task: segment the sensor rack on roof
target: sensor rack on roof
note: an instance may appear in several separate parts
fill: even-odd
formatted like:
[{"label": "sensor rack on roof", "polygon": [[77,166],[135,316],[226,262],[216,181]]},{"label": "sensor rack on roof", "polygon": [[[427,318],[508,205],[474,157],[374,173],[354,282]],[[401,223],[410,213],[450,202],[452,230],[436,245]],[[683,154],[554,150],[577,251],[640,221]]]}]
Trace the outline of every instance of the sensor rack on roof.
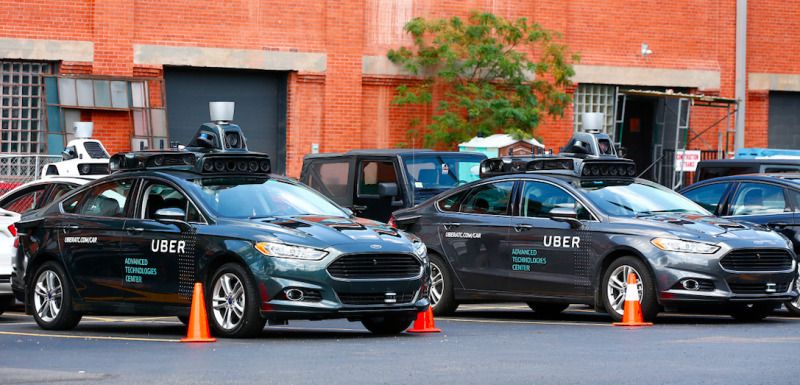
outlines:
[{"label": "sensor rack on roof", "polygon": [[112,171],[133,171],[150,169],[187,171],[199,174],[252,174],[264,175],[270,173],[271,167],[268,154],[247,152],[237,153],[200,153],[185,151],[166,150],[164,151],[148,151],[129,153],[119,153],[112,156],[109,165]]},{"label": "sensor rack on roof", "polygon": [[480,177],[484,178],[497,175],[535,172],[571,175],[584,178],[625,177],[629,178],[636,176],[636,168],[633,160],[608,157],[592,159],[586,159],[558,156],[544,156],[542,157],[506,157],[486,159],[481,162],[480,169]]}]

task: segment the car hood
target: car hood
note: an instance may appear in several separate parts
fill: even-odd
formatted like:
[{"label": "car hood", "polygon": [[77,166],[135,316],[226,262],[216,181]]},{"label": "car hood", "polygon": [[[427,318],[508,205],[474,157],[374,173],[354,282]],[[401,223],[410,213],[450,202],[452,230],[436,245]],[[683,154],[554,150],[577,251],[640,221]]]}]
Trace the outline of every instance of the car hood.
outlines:
[{"label": "car hood", "polygon": [[681,238],[694,239],[715,242],[725,241],[729,243],[752,242],[756,245],[763,246],[786,247],[786,241],[781,235],[765,227],[748,222],[717,217],[692,214],[669,213],[665,214],[648,215],[636,217],[633,221],[645,224],[650,228],[656,227]]},{"label": "car hood", "polygon": [[364,248],[383,249],[383,251],[395,250],[412,251],[409,238],[399,231],[383,223],[361,218],[349,218],[329,216],[303,215],[299,216],[280,216],[264,218],[254,218],[245,220],[262,230],[268,230],[275,236],[285,242],[320,247],[333,246],[345,244],[357,244]]}]

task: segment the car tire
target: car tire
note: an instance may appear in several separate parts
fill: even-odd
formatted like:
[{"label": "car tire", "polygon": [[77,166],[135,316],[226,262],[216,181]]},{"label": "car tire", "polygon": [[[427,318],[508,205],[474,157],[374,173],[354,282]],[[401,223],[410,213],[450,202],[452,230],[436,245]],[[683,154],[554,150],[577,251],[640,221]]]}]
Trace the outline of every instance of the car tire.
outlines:
[{"label": "car tire", "polygon": [[453,314],[460,304],[454,300],[453,276],[444,260],[438,254],[429,254],[431,273],[431,278],[430,297],[431,307],[434,315],[439,316],[445,316]]},{"label": "car tire", "polygon": [[72,329],[80,322],[82,315],[74,310],[72,302],[72,290],[64,268],[59,264],[53,261],[48,261],[38,268],[35,273],[28,299],[30,305],[33,310],[33,315],[36,322],[42,329],[51,330],[67,330]]},{"label": "car tire", "polygon": [[266,320],[259,315],[259,296],[253,281],[241,265],[234,263],[228,263],[223,265],[213,274],[205,297],[209,323],[217,336],[231,338],[244,338],[258,336],[263,330]]},{"label": "car tire", "polygon": [[632,272],[636,275],[638,286],[640,291],[639,295],[642,317],[645,322],[652,322],[656,317],[659,311],[659,307],[656,298],[654,282],[646,265],[640,260],[631,256],[625,256],[613,261],[604,272],[600,290],[604,307],[607,313],[617,322],[621,322],[624,314],[624,300],[628,274]]},{"label": "car tire", "polygon": [[748,304],[736,305],[730,309],[730,314],[736,321],[743,322],[754,322],[761,321],[773,312],[777,306],[775,303],[757,303],[755,304]]},{"label": "car tire", "polygon": [[535,313],[544,317],[553,317],[558,315],[568,308],[569,304],[552,303],[540,302],[527,302],[527,304]]},{"label": "car tire", "polygon": [[1,315],[15,304],[15,299],[13,295],[8,295],[10,296],[6,296],[0,297],[0,315]]},{"label": "car tire", "polygon": [[177,316],[178,320],[186,326],[188,326],[190,321],[190,316]]},{"label": "car tire", "polygon": [[395,316],[384,316],[380,317],[374,317],[362,319],[361,321],[365,328],[374,334],[381,335],[396,335],[408,329],[412,322],[412,320],[406,316],[399,317]]}]

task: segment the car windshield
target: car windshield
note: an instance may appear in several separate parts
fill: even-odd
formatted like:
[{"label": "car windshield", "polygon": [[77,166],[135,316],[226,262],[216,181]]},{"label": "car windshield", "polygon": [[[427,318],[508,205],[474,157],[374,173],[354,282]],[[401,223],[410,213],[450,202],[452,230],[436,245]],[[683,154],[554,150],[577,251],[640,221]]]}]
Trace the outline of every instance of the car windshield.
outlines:
[{"label": "car windshield", "polygon": [[582,181],[577,183],[579,188],[590,201],[608,215],[629,217],[668,213],[681,213],[705,215],[711,215],[710,213],[690,200],[675,192],[664,187],[636,182],[631,183],[612,181]]},{"label": "car windshield", "polygon": [[238,218],[263,218],[275,216],[294,215],[317,215],[347,217],[346,213],[336,205],[314,191],[301,185],[278,179],[243,177],[217,177],[197,179],[190,181],[196,195],[200,197],[207,208],[215,215],[219,217]]},{"label": "car windshield", "polygon": [[409,176],[414,198],[414,204],[419,203],[441,192],[479,179],[479,173],[480,161],[486,158],[478,155],[454,152],[449,154],[415,154],[403,155],[403,161],[407,175]]}]

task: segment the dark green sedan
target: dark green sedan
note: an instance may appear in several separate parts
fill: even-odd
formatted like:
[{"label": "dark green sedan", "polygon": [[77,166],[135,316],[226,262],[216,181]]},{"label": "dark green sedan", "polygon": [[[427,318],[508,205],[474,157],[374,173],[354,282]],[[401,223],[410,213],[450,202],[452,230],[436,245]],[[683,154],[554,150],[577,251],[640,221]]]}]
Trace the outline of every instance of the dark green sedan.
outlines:
[{"label": "dark green sedan", "polygon": [[246,152],[221,154],[175,151],[116,154],[111,161],[112,175],[83,186],[38,211],[23,216],[18,225],[20,245],[12,277],[14,295],[26,304],[26,310],[43,329],[70,329],[77,325],[83,314],[173,315],[188,321],[194,283],[203,282],[210,327],[220,337],[242,337],[258,335],[266,324],[286,324],[289,320],[343,318],[361,322],[373,333],[392,334],[404,331],[419,312],[428,309],[429,267],[425,245],[415,236],[374,221],[361,219],[298,182],[268,174],[270,164],[266,155]]}]

